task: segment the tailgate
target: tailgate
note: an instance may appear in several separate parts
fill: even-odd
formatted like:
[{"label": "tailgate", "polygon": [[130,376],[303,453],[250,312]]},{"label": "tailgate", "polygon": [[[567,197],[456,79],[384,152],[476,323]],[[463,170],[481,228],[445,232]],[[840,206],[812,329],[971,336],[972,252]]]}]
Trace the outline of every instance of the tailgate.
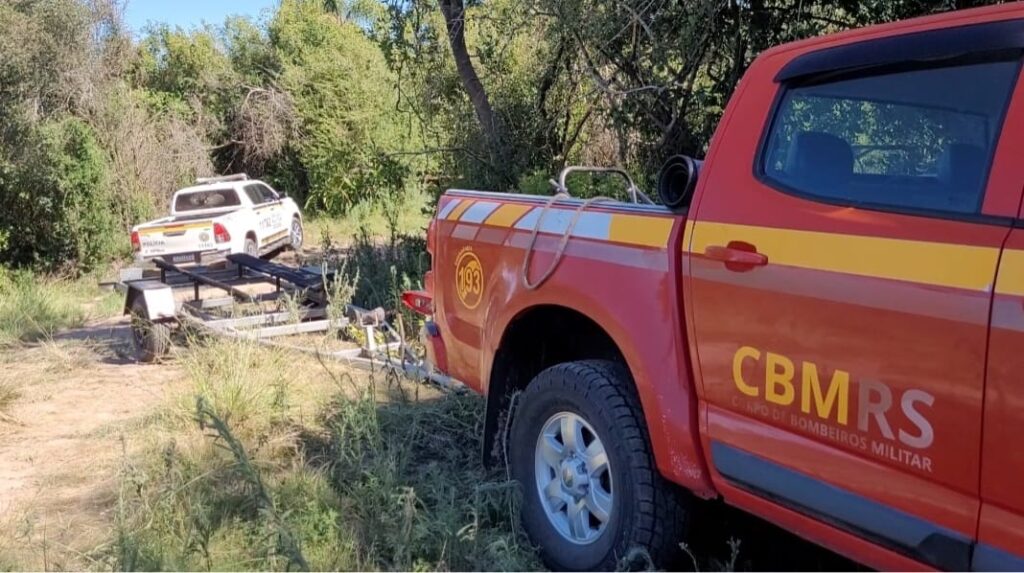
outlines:
[{"label": "tailgate", "polygon": [[139,228],[140,255],[147,258],[166,255],[211,250],[216,248],[213,231],[213,220],[193,220],[192,221],[174,222]]}]

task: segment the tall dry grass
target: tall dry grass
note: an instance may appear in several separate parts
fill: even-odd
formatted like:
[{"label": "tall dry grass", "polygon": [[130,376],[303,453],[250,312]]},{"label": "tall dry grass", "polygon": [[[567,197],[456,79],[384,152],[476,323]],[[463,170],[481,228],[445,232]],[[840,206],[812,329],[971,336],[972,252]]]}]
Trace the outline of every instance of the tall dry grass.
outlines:
[{"label": "tall dry grass", "polygon": [[482,402],[474,396],[449,396],[408,381],[354,372],[304,356],[249,343],[215,340],[195,344],[178,358],[192,380],[188,390],[170,400],[156,425],[147,431],[144,454],[124,459],[111,544],[97,555],[106,566],[119,569],[258,570],[308,568],[319,570],[523,570],[540,566],[517,526],[517,491],[502,472],[486,472],[479,461]]}]

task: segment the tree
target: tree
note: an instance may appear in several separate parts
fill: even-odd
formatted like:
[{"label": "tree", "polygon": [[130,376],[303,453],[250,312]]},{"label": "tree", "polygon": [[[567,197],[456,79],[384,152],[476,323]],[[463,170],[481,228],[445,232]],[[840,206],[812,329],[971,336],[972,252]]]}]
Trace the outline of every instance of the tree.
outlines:
[{"label": "tree", "polygon": [[492,108],[486,91],[475,69],[466,45],[465,28],[465,8],[463,0],[438,0],[439,7],[444,17],[453,58],[462,84],[473,106],[476,115],[491,147],[491,154],[494,161],[501,162],[507,158],[506,144],[503,124]]}]

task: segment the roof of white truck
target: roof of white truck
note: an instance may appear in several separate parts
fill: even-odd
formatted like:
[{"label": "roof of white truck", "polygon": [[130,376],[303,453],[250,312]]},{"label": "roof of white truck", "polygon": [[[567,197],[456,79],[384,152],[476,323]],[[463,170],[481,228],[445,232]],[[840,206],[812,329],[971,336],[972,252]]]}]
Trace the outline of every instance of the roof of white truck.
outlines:
[{"label": "roof of white truck", "polygon": [[199,178],[197,180],[197,184],[179,189],[175,194],[195,192],[229,188],[239,189],[244,185],[255,183],[264,183],[257,179],[250,179],[246,174],[237,174],[226,176]]}]

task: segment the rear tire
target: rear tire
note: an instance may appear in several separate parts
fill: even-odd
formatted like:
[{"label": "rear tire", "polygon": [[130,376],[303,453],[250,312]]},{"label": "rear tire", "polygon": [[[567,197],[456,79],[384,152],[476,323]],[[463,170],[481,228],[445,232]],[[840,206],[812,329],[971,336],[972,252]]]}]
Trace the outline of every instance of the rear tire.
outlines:
[{"label": "rear tire", "polygon": [[259,249],[257,244],[255,240],[251,237],[246,237],[243,247],[243,252],[248,255],[255,257],[259,257]]},{"label": "rear tire", "polygon": [[[542,371],[519,397],[509,437],[511,474],[523,487],[522,523],[531,540],[540,547],[542,560],[553,570],[613,570],[638,549],[647,553],[656,567],[670,566],[679,553],[687,516],[686,499],[657,472],[640,406],[627,369],[611,361],[589,360],[559,364]],[[564,431],[571,431],[573,444],[565,442]]]},{"label": "rear tire", "polygon": [[136,299],[133,303],[130,310],[132,342],[135,355],[138,361],[145,363],[157,362],[169,352],[171,342],[170,338],[171,332],[170,327],[164,323],[157,323],[150,320],[143,299]]}]

